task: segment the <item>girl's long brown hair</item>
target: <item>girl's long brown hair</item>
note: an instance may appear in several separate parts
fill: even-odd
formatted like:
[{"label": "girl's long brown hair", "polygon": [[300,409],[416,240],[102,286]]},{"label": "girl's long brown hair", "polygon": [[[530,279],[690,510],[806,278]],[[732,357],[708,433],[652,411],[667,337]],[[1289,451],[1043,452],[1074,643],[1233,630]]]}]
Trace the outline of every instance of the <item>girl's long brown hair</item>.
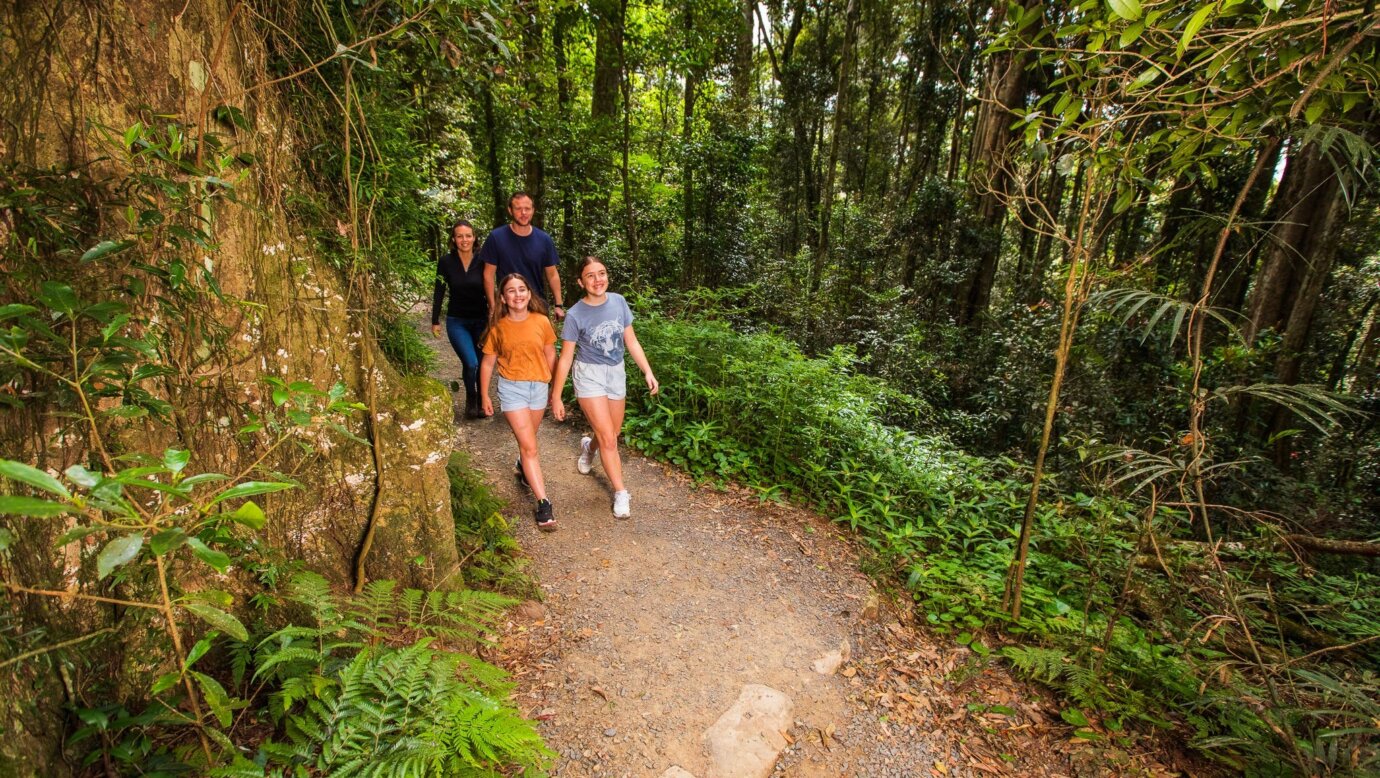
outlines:
[{"label": "girl's long brown hair", "polygon": [[543,316],[547,315],[547,310],[544,300],[533,291],[525,276],[519,273],[510,273],[502,278],[495,287],[498,300],[490,313],[489,328],[493,327],[508,314],[508,307],[503,298],[503,292],[507,284],[514,279],[521,280],[529,291],[529,301],[527,307],[528,312],[539,314]]}]

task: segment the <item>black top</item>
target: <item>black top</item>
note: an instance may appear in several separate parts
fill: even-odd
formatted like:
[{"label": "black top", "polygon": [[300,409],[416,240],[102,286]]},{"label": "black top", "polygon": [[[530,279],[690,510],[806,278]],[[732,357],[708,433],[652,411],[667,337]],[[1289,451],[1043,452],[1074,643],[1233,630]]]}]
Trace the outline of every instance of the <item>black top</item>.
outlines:
[{"label": "black top", "polygon": [[433,297],[432,324],[439,324],[442,301],[449,292],[448,316],[458,318],[488,320],[488,302],[484,292],[483,275],[484,264],[476,256],[471,259],[468,270],[465,270],[457,254],[452,251],[438,260]]}]

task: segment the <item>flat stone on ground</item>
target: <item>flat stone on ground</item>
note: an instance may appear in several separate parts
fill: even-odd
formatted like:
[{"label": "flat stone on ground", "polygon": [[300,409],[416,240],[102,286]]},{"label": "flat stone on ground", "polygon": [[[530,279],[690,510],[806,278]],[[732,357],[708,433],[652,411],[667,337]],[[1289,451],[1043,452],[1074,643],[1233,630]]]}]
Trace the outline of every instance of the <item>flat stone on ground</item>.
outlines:
[{"label": "flat stone on ground", "polygon": [[750,684],[743,687],[738,700],[704,733],[711,758],[714,778],[765,778],[771,774],[778,756],[788,743],[781,733],[790,728],[793,703],[788,695],[764,685]]}]

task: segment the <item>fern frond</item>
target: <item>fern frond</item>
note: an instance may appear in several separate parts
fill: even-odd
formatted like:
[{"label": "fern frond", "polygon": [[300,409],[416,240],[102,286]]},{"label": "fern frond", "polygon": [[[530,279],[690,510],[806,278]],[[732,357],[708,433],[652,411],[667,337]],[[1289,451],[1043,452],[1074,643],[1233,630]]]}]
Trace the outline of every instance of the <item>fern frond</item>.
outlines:
[{"label": "fern frond", "polygon": [[1213,395],[1224,400],[1236,395],[1246,395],[1260,398],[1281,406],[1321,432],[1326,432],[1326,427],[1337,425],[1339,416],[1346,417],[1362,415],[1345,396],[1330,391],[1319,385],[1311,384],[1286,385],[1282,384],[1254,384],[1220,387]]},{"label": "fern frond", "polygon": [[[1088,302],[1092,305],[1106,305],[1109,312],[1118,317],[1124,326],[1130,326],[1131,320],[1143,310],[1151,310],[1150,316],[1139,328],[1142,333],[1141,342],[1146,342],[1160,322],[1168,317],[1171,323],[1169,328],[1170,346],[1176,341],[1196,303],[1138,289],[1111,289],[1089,295]],[[1240,330],[1230,317],[1241,315],[1227,309],[1204,306],[1199,311],[1223,325],[1236,340],[1241,341]]]}]

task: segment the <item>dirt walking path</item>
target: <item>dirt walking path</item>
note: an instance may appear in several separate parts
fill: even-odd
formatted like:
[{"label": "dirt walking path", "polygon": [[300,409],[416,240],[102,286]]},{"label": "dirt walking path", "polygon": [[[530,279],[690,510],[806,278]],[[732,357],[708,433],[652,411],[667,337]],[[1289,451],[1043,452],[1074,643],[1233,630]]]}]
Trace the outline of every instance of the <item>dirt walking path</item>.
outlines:
[{"label": "dirt walking path", "polygon": [[[601,468],[582,476],[574,466],[584,425],[577,417],[558,424],[548,416],[538,436],[542,462],[559,529],[549,534],[536,531],[531,515],[533,498],[512,476],[517,445],[503,419],[457,420],[456,441],[504,499],[545,601],[519,607],[495,659],[513,671],[519,684],[517,701],[527,715],[538,718],[546,741],[559,755],[554,775],[728,778],[750,775],[819,776],[1069,775],[1101,773],[1106,754],[1082,760],[1052,702],[947,638],[930,638],[906,627],[858,569],[858,554],[836,526],[806,511],[757,501],[749,492],[697,487],[680,473],[624,449],[625,479],[633,496],[631,520],[611,516],[611,490]],[[767,686],[789,698],[789,712],[757,711],[745,717],[737,746],[706,734],[752,685]],[[460,365],[444,340],[432,341],[437,346],[439,379],[457,379]],[[763,772],[751,772],[753,751],[785,747]],[[776,732],[741,734],[762,723]],[[726,767],[735,758],[746,761],[744,768]]]}]

